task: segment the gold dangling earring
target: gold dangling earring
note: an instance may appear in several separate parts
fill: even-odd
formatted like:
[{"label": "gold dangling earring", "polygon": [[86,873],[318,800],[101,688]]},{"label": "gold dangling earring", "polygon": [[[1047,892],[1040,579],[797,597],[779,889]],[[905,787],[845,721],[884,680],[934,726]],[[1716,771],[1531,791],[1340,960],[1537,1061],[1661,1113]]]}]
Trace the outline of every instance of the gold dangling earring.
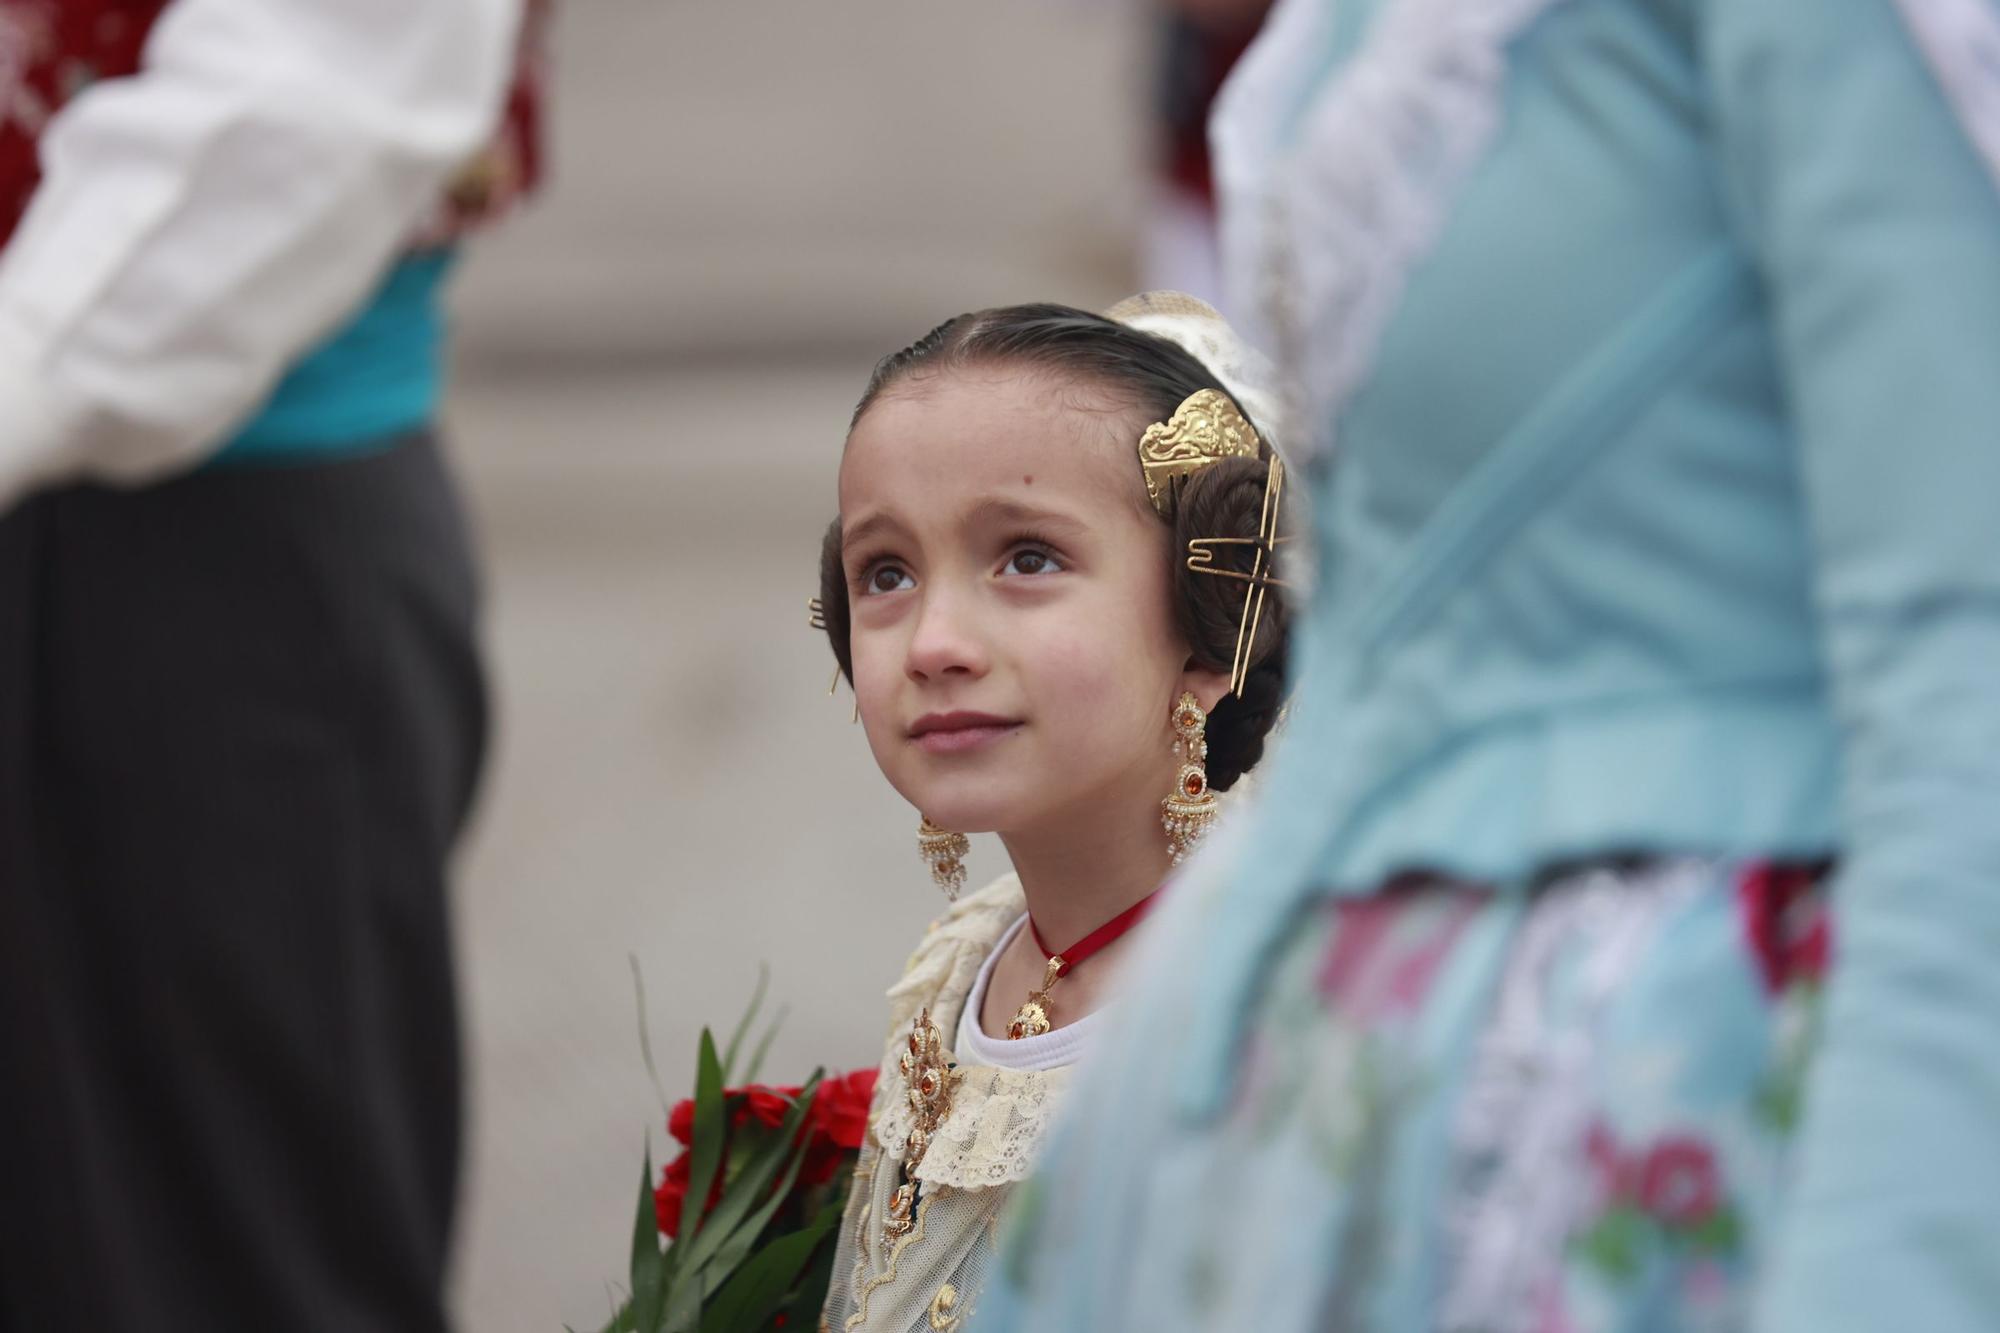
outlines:
[{"label": "gold dangling earring", "polygon": [[1217,801],[1209,786],[1206,770],[1207,745],[1205,739],[1207,716],[1193,692],[1184,692],[1173,709],[1172,724],[1181,746],[1184,758],[1169,795],[1162,801],[1163,823],[1167,836],[1171,864],[1179,864],[1207,832],[1217,814]]},{"label": "gold dangling earring", "polygon": [[943,891],[948,901],[956,901],[966,880],[964,861],[971,848],[966,835],[941,828],[923,815],[918,834],[919,855],[928,864],[932,878]]}]

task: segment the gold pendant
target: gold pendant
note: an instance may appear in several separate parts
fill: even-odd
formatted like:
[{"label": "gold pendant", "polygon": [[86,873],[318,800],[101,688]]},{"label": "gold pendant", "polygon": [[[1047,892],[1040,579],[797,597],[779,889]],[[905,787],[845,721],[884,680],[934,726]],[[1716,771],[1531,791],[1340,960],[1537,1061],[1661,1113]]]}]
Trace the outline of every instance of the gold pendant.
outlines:
[{"label": "gold pendant", "polygon": [[1049,992],[1062,973],[1065,961],[1059,956],[1049,958],[1042,986],[1032,992],[1009,1024],[1007,1036],[1011,1041],[1044,1035],[1051,1031],[1053,1007]]}]

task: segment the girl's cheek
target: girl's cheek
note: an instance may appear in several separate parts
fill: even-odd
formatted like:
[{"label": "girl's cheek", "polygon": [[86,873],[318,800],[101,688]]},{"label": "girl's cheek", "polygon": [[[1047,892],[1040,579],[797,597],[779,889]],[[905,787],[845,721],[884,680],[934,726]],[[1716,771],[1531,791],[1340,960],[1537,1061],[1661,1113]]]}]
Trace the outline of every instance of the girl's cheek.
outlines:
[{"label": "girl's cheek", "polygon": [[1054,733],[1068,744],[1087,751],[1122,748],[1125,736],[1131,731],[1132,693],[1135,682],[1127,681],[1115,672],[1103,672],[1101,662],[1082,659],[1067,670],[1058,668],[1041,676],[1037,712],[1057,725]]},{"label": "girl's cheek", "polygon": [[857,657],[854,664],[856,696],[864,713],[876,713],[893,694],[896,674],[883,659],[864,660]]},{"label": "girl's cheek", "polygon": [[886,719],[892,719],[909,683],[910,640],[902,621],[890,627],[866,634],[857,634],[851,640],[855,687],[864,718],[872,711]]},{"label": "girl's cheek", "polygon": [[1036,664],[1036,672],[1048,686],[1085,699],[1106,698],[1106,691],[1123,691],[1135,683],[1129,631],[1114,614],[1080,625],[1069,625],[1039,637],[1031,658]]}]

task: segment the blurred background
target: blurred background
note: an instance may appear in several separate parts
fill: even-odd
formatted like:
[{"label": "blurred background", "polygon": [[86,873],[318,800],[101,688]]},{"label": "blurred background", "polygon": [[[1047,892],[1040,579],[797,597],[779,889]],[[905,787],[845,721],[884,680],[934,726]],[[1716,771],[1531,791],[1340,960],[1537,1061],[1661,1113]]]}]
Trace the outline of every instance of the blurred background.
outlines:
[{"label": "blurred background", "polygon": [[[665,1115],[641,1061],[629,953],[644,969],[652,1042],[670,1098],[689,1092],[699,1027],[730,1028],[768,962],[774,1000],[791,1006],[764,1073],[771,1082],[875,1063],[884,1037],[884,992],[941,900],[915,853],[916,818],[875,772],[844,686],[830,699],[831,653],[805,621],[847,417],[874,360],[963,309],[1039,298],[1101,308],[1149,278],[1200,287],[1199,207],[1160,92],[1164,70],[1198,85],[1201,45],[1168,40],[1169,19],[1137,0],[1034,0],[1006,7],[869,0],[817,6],[759,0],[568,0],[558,7],[551,188],[520,218],[474,248],[456,296],[461,351],[449,421],[486,553],[498,742],[457,894],[472,1103],[454,1297],[462,1327],[489,1333],[601,1324],[626,1251],[645,1138],[662,1154]],[[974,885],[1004,868],[996,844],[975,838]]]}]

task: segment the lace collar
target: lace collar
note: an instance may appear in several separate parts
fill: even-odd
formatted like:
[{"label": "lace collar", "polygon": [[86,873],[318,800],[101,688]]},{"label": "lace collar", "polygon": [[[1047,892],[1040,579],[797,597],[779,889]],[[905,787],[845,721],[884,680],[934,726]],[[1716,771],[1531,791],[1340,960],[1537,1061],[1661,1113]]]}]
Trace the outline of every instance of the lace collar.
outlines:
[{"label": "lace collar", "polygon": [[[929,931],[907,964],[904,976],[889,992],[891,1027],[878,1085],[872,1132],[886,1155],[899,1156],[913,1123],[897,1061],[914,1018],[926,1008],[942,1032],[955,1035],[960,1015],[983,963],[1008,928],[1027,908],[1017,877],[1010,874],[957,902]],[[960,1063],[963,1078],[954,1092],[951,1110],[933,1134],[915,1178],[927,1184],[968,1189],[1007,1185],[1027,1178],[1068,1080],[1069,1068],[1022,1072]]]}]

